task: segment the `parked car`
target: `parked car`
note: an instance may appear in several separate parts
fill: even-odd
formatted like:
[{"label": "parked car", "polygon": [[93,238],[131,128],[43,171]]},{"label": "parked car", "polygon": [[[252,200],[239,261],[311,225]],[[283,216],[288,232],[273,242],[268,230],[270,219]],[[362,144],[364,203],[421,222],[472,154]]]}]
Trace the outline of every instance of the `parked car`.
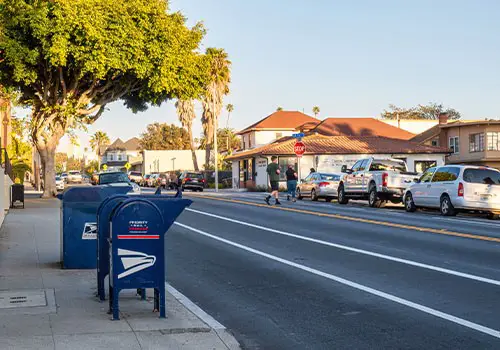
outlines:
[{"label": "parked car", "polygon": [[99,178],[99,174],[98,173],[94,173],[91,178],[90,181],[92,185],[97,185],[98,183]]},{"label": "parked car", "polygon": [[406,190],[405,197],[405,207],[406,211],[411,212],[415,211],[418,207],[439,208],[442,216],[453,216],[462,211],[475,211],[487,213],[489,218],[494,219],[498,219],[500,212],[500,171],[492,168],[466,165],[447,165],[449,166],[434,167],[429,169]]},{"label": "parked car", "polygon": [[151,175],[152,174],[145,174],[142,178],[141,183],[140,181],[140,186],[144,187],[148,187],[149,185],[148,186],[148,181]]},{"label": "parked car", "polygon": [[82,176],[83,182],[88,183],[90,182],[90,176],[86,174],[83,174]]},{"label": "parked car", "polygon": [[63,173],[62,172],[61,177],[65,183],[68,183],[68,173]]},{"label": "parked car", "polygon": [[67,182],[70,183],[82,183],[83,179],[81,174],[80,171],[78,171],[72,170],[74,171],[69,171],[67,177]]},{"label": "parked car", "polygon": [[59,191],[63,191],[65,188],[65,182],[62,177],[58,176],[55,177],[56,185],[56,190]]},{"label": "parked car", "polygon": [[335,174],[315,172],[308,175],[297,187],[297,198],[300,200],[305,197],[310,197],[312,201],[316,201],[320,198],[324,198],[328,201],[332,201],[334,197],[337,197],[338,190],[338,186],[340,181],[341,175]]},{"label": "parked car", "polygon": [[140,172],[134,171],[130,171],[128,174],[129,180],[138,184],[140,184],[143,178],[142,173]]},{"label": "parked car", "polygon": [[198,191],[203,192],[205,185],[205,180],[203,175],[201,172],[185,171],[184,170],[178,178],[177,184],[182,190],[189,189],[193,191]]},{"label": "parked car", "polygon": [[98,185],[121,186],[128,186],[132,187],[132,191],[128,193],[136,194],[140,194],[141,192],[139,185],[130,181],[126,173],[120,172],[104,172],[99,174]]},{"label": "parked car", "polygon": [[150,174],[149,179],[148,177],[148,182],[147,186],[150,187],[156,187],[157,185],[159,174]]},{"label": "parked car", "polygon": [[406,164],[403,160],[393,159],[376,159],[371,157],[358,160],[349,170],[345,165],[342,168],[343,175],[340,181],[338,189],[338,200],[340,204],[347,204],[350,199],[367,199],[371,207],[381,207],[387,200],[397,204],[402,201],[403,196],[405,189],[411,185],[417,173],[408,172]]}]

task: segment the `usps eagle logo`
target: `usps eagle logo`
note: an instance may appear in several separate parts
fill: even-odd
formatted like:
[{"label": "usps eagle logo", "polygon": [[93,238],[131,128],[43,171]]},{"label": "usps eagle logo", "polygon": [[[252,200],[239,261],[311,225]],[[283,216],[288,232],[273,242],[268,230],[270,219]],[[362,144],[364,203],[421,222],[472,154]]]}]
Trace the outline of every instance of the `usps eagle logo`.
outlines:
[{"label": "usps eagle logo", "polygon": [[156,256],[148,255],[144,253],[118,248],[118,256],[120,256],[125,271],[118,275],[118,279],[128,276],[137,272],[148,268],[154,265],[156,261]]},{"label": "usps eagle logo", "polygon": [[97,239],[97,223],[87,222],[86,222],[83,229],[82,238],[84,240],[88,240]]}]

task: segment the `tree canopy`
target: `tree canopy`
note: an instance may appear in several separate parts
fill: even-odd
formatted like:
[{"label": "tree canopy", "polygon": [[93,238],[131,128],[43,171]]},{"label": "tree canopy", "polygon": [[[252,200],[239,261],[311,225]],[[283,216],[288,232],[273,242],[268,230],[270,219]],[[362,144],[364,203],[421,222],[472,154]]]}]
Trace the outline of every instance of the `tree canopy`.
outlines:
[{"label": "tree canopy", "polygon": [[140,147],[144,150],[190,150],[190,140],[188,131],[181,127],[179,127],[173,124],[159,123],[148,124],[146,131],[140,135]]},{"label": "tree canopy", "polygon": [[60,139],[68,130],[95,122],[102,114],[109,103],[120,100],[135,111],[145,110],[150,103],[157,105],[170,98],[198,98],[203,92],[208,80],[208,59],[197,51],[205,30],[200,23],[189,29],[181,12],[169,13],[167,0],[0,0],[0,85],[17,92],[21,103],[31,108],[30,128],[32,139],[40,154],[44,170],[46,195],[56,193],[53,179],[55,150]]},{"label": "tree canopy", "polygon": [[447,113],[449,119],[460,119],[461,117],[460,113],[456,110],[452,108],[446,108],[441,104],[434,103],[430,103],[427,105],[420,105],[420,104],[415,107],[407,108],[403,108],[390,104],[388,110],[384,110],[381,114],[382,118],[387,119],[397,119],[399,116],[399,119],[414,119],[433,120],[438,119],[440,113]]}]

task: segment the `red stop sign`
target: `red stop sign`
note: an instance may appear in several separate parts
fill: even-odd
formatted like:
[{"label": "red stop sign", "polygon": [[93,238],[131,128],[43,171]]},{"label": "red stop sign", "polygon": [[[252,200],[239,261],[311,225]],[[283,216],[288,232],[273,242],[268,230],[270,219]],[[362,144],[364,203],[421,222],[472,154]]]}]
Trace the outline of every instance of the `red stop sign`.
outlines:
[{"label": "red stop sign", "polygon": [[302,157],[306,150],[306,148],[305,144],[301,141],[297,141],[294,146],[294,151],[297,157]]}]

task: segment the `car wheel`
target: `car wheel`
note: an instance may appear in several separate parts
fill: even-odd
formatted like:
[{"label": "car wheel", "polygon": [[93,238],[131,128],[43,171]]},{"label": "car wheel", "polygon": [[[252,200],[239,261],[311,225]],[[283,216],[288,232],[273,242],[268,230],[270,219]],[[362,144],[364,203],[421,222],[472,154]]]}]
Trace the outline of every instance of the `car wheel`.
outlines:
[{"label": "car wheel", "polygon": [[311,192],[311,200],[314,201],[318,201],[318,197],[314,188]]},{"label": "car wheel", "polygon": [[500,219],[500,214],[492,213],[488,213],[487,218],[490,220],[496,220]]},{"label": "car wheel", "polygon": [[440,211],[441,215],[446,216],[455,216],[457,213],[453,205],[452,204],[450,199],[448,195],[443,195],[441,199],[440,206]]},{"label": "car wheel", "polygon": [[296,196],[298,200],[302,200],[303,198],[301,194],[300,189],[301,188],[297,187],[296,192]]},{"label": "car wheel", "polygon": [[405,198],[405,210],[408,212],[414,212],[416,211],[416,207],[412,197],[412,194],[408,192]]},{"label": "car wheel", "polygon": [[199,192],[203,192],[203,188],[201,188],[200,187]]},{"label": "car wheel", "polygon": [[382,206],[382,201],[380,198],[379,199],[377,193],[376,188],[375,186],[371,186],[369,193],[369,205],[370,207],[379,208]]},{"label": "car wheel", "polygon": [[338,191],[338,200],[339,204],[346,204],[350,201],[349,200],[346,196],[345,191],[343,184],[339,186]]}]

